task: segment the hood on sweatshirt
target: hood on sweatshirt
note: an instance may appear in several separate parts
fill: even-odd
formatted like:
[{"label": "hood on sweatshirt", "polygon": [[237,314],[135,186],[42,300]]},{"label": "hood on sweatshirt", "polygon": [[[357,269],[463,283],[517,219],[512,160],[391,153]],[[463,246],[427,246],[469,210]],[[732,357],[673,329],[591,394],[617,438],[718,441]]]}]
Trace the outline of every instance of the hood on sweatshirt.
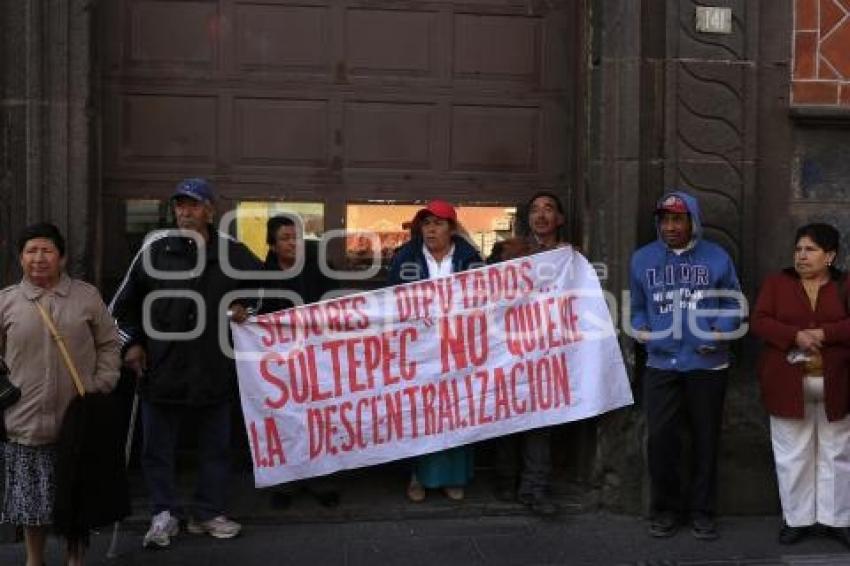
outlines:
[{"label": "hood on sweatshirt", "polygon": [[660,218],[661,212],[678,198],[685,205],[691,221],[692,231],[691,241],[689,247],[695,245],[702,237],[703,230],[701,220],[701,215],[698,201],[695,197],[683,191],[673,191],[665,193],[657,202],[655,212],[655,222],[657,238],[662,244],[666,245],[663,239],[660,228]]}]

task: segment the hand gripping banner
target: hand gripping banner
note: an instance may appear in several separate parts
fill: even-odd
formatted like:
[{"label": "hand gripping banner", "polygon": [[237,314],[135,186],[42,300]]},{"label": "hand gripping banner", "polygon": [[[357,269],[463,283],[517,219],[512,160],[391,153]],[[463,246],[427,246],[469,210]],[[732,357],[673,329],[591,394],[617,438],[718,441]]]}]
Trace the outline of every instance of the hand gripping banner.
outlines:
[{"label": "hand gripping banner", "polygon": [[256,486],[261,487],[401,459],[529,429],[588,418],[632,403],[631,391],[608,308],[593,268],[580,253],[566,247],[456,274],[338,298],[252,318],[242,325],[232,324],[241,401],[252,452]]}]

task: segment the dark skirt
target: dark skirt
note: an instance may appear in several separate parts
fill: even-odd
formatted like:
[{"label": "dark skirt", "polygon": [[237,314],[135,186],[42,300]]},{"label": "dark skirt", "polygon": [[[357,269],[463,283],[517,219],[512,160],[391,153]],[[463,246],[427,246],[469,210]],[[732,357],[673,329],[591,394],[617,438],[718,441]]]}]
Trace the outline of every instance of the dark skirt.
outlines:
[{"label": "dark skirt", "polygon": [[5,475],[5,495],[0,516],[0,521],[25,526],[39,526],[51,524],[55,497],[55,475],[56,453],[53,445],[37,446],[29,446],[3,441],[2,447]]}]

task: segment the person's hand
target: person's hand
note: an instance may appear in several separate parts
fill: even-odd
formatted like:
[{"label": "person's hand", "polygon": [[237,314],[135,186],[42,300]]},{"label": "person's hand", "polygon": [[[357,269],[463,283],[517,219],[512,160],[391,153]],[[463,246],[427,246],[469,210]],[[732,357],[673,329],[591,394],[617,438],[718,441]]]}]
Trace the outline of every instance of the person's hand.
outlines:
[{"label": "person's hand", "polygon": [[721,338],[719,334],[716,330],[712,330],[712,343],[705,343],[698,346],[695,350],[700,354],[710,354],[716,352],[718,349],[717,343],[721,342]]},{"label": "person's hand", "polygon": [[[823,331],[818,329],[816,330],[802,330],[797,332],[795,340],[798,347],[803,350],[809,352],[818,352],[822,345],[822,337]],[[821,336],[817,336],[819,332]]]},{"label": "person's hand", "polygon": [[228,312],[229,316],[235,323],[240,324],[244,322],[252,313],[242,305],[238,303],[233,303],[230,307]]},{"label": "person's hand", "polygon": [[815,338],[822,344],[825,339],[825,335],[823,329],[818,328],[816,329],[809,329],[805,331]]},{"label": "person's hand", "polygon": [[646,344],[650,338],[650,332],[646,330],[640,330],[636,333],[635,337],[638,342],[642,344]]},{"label": "person's hand", "polygon": [[146,351],[139,343],[128,348],[124,356],[124,364],[133,371],[138,378],[143,377],[144,373],[147,368]]}]

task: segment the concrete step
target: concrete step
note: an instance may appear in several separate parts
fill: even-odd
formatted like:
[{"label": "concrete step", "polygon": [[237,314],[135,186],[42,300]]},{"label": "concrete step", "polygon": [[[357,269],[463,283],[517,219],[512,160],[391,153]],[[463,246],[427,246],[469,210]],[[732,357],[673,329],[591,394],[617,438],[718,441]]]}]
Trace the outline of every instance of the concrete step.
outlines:
[{"label": "concrete step", "polygon": [[[493,494],[491,474],[480,473],[466,489],[464,501],[451,501],[439,490],[428,490],[426,500],[421,503],[412,503],[406,498],[405,491],[409,477],[401,467],[380,467],[349,471],[324,478],[264,489],[256,489],[249,471],[234,473],[229,499],[231,516],[235,519],[248,524],[276,524],[363,521],[388,521],[431,518],[440,519],[492,516],[530,515],[530,510],[520,503],[498,501]],[[595,490],[574,483],[558,482],[553,487],[553,499],[558,505],[562,514],[573,514],[596,509]],[[128,528],[146,528],[150,519],[150,507],[141,473],[133,470],[130,478],[134,514],[125,521]],[[336,490],[340,496],[339,504],[334,508],[323,507],[310,490]],[[193,477],[188,471],[180,474],[178,481],[180,493],[185,503],[190,502],[193,489]],[[284,508],[276,508],[272,502],[275,491],[284,491],[290,495],[290,504]]]}]

